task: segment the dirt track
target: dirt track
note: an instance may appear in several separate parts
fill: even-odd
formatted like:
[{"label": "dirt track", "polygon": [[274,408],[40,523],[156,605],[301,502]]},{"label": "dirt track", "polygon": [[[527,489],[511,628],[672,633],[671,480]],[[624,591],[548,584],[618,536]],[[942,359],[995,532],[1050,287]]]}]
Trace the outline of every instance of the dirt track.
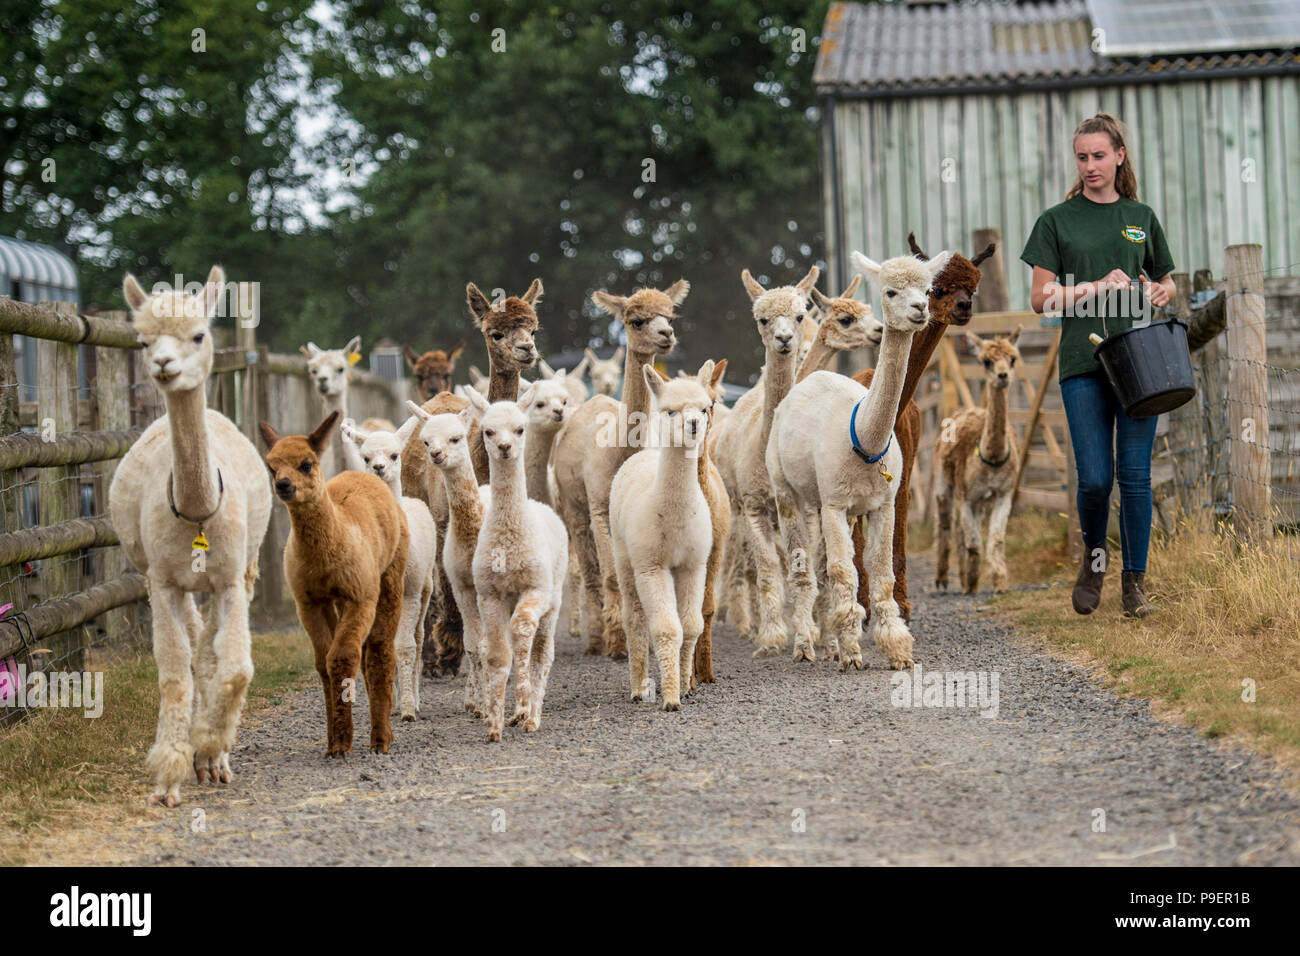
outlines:
[{"label": "dirt track", "polygon": [[[181,810],[151,812],[144,823],[96,836],[93,856],[79,856],[86,839],[60,840],[50,860],[171,864],[784,864],[1300,864],[1300,801],[1284,787],[1285,776],[1262,757],[1213,745],[1190,730],[1153,720],[1144,702],[1115,698],[1075,667],[1028,649],[964,597],[915,595],[916,658],[924,670],[997,672],[1000,712],[991,720],[972,708],[903,708],[891,704],[891,675],[876,650],[863,644],[868,671],[843,675],[831,662],[794,666],[788,658],[757,661],[727,627],[717,635],[718,682],[687,698],[677,715],[626,699],[627,663],[584,657],[577,639],[561,636],[540,733],[508,728],[502,744],[485,745],[481,726],[462,710],[459,681],[425,679],[423,716],[416,724],[395,724],[396,744],[387,758],[361,752],[341,762],[323,759],[324,729],[319,689],[314,685],[246,722],[234,760],[236,783],[220,791],[187,785]],[[1093,832],[1097,809],[1105,811],[1106,832]],[[363,704],[356,739],[369,735]],[[193,832],[198,809],[205,828]]]}]

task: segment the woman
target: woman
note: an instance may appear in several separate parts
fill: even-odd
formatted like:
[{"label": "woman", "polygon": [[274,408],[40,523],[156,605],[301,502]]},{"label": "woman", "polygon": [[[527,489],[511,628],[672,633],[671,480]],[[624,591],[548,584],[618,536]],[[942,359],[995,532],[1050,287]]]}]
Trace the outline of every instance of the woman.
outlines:
[{"label": "woman", "polygon": [[1079,124],[1072,138],[1078,178],[1063,202],[1039,215],[1020,258],[1033,268],[1031,306],[1037,312],[1060,309],[1063,313],[1058,375],[1078,473],[1077,507],[1085,551],[1072,596],[1073,609],[1084,615],[1097,608],[1109,557],[1106,538],[1112,484],[1117,475],[1120,492],[1120,536],[1122,551],[1122,601],[1126,614],[1141,617],[1153,611],[1144,586],[1152,513],[1150,466],[1157,418],[1135,419],[1125,414],[1096,358],[1088,334],[1111,335],[1149,317],[1149,307],[1161,307],[1173,298],[1172,261],[1163,229],[1152,209],[1138,201],[1136,177],[1122,124],[1103,112]]}]

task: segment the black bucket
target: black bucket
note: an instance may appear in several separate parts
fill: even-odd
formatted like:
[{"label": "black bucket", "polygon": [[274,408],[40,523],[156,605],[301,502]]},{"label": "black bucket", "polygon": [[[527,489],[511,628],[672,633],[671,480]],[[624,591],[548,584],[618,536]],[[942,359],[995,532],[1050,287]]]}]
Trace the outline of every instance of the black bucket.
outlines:
[{"label": "black bucket", "polygon": [[1133,328],[1110,335],[1095,349],[1095,355],[1103,367],[1125,412],[1132,418],[1150,418],[1182,406],[1194,396],[1196,390],[1191,365],[1186,325],[1177,319]]}]

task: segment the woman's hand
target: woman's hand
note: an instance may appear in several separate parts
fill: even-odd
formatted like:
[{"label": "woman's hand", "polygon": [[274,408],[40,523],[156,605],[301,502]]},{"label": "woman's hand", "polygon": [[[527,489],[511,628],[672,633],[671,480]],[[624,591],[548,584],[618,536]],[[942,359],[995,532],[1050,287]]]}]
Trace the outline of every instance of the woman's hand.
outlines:
[{"label": "woman's hand", "polygon": [[1173,297],[1171,292],[1163,282],[1152,282],[1145,276],[1140,277],[1143,284],[1143,289],[1151,305],[1157,308],[1165,306]]},{"label": "woman's hand", "polygon": [[1098,293],[1114,290],[1123,290],[1130,287],[1132,280],[1123,270],[1116,268],[1106,275],[1095,281],[1093,285]]}]

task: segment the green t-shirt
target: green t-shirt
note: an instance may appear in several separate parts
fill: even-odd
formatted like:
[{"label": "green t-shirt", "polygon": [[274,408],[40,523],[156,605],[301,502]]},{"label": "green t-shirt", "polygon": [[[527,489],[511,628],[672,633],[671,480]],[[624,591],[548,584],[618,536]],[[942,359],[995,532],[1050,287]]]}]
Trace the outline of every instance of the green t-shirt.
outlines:
[{"label": "green t-shirt", "polygon": [[[1042,213],[1036,221],[1020,258],[1027,264],[1051,270],[1058,283],[1070,286],[1099,279],[1118,267],[1135,280],[1141,273],[1154,283],[1173,271],[1174,265],[1162,227],[1150,206],[1122,197],[1111,203],[1096,203],[1080,193]],[[1059,380],[1101,370],[1088,334],[1111,334],[1132,327],[1135,319],[1150,318],[1148,306],[1139,281],[1131,292],[1118,291],[1074,304],[1074,310],[1063,308],[1062,333],[1059,356]]]}]

